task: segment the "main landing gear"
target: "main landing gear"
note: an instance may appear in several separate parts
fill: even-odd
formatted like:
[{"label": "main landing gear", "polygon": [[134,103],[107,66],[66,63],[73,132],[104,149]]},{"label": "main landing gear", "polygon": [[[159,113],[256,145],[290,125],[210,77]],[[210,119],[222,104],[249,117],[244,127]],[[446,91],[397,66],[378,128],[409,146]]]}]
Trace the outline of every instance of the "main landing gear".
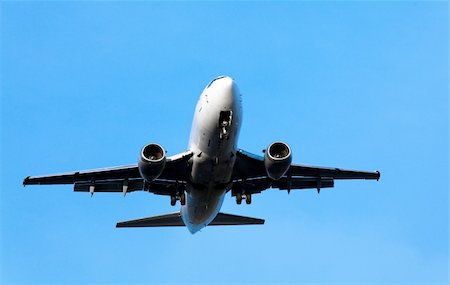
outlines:
[{"label": "main landing gear", "polygon": [[[241,204],[244,197],[243,196],[241,193],[236,193],[236,202],[239,206]],[[246,204],[251,204],[251,194],[244,194],[245,198]]]},{"label": "main landing gear", "polygon": [[185,193],[184,191],[176,195],[172,195],[170,198],[170,202],[171,206],[175,206],[176,205],[176,201],[179,200],[181,205],[185,205],[186,201],[186,198]]}]

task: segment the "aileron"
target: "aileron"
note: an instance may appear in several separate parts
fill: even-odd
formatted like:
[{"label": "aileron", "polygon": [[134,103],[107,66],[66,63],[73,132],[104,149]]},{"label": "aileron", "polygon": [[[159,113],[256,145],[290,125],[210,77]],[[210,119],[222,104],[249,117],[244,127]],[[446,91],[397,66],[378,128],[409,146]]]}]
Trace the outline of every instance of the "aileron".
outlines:
[{"label": "aileron", "polygon": [[380,171],[362,171],[343,169],[339,168],[321,167],[312,166],[296,164],[292,164],[290,170],[289,170],[291,175],[296,176],[302,176],[323,177],[327,177],[335,179],[373,179],[378,180],[380,177]]}]

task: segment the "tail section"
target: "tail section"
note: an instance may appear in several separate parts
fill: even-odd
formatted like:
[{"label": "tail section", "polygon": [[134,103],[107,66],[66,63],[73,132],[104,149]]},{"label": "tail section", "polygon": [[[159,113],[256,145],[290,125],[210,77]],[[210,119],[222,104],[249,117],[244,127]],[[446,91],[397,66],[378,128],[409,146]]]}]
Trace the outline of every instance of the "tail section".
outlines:
[{"label": "tail section", "polygon": [[[116,227],[163,227],[186,226],[182,220],[181,215],[178,211],[177,213],[174,213],[151,217],[139,219],[131,220],[117,223]],[[262,219],[228,214],[224,213],[218,213],[214,220],[208,226],[229,225],[249,225],[264,224],[265,221]]]}]

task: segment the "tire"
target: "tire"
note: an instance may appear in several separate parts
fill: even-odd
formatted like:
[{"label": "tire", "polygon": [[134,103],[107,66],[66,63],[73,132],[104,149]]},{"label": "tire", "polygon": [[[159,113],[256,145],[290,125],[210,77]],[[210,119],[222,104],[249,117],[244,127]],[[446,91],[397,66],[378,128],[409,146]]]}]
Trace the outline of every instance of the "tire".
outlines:
[{"label": "tire", "polygon": [[242,194],[240,193],[236,193],[236,202],[239,206],[242,202]]},{"label": "tire", "polygon": [[176,202],[176,197],[175,196],[171,196],[170,198],[170,202],[171,206],[175,206]]},{"label": "tire", "polygon": [[185,205],[186,201],[186,197],[184,191],[180,194],[180,203],[181,205]]},{"label": "tire", "polygon": [[246,203],[247,205],[251,204],[252,200],[251,198],[252,198],[251,194],[246,194],[246,199],[245,197]]}]

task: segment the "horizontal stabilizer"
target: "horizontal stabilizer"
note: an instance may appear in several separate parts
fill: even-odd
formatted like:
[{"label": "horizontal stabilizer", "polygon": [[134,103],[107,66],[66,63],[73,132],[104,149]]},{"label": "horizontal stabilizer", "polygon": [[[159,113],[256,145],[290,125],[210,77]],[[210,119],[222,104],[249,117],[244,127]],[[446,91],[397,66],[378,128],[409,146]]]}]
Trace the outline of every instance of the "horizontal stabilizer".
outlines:
[{"label": "horizontal stabilizer", "polygon": [[167,227],[180,226],[184,226],[181,216],[179,212],[174,213],[156,216],[138,219],[121,222],[117,223],[115,227]]},{"label": "horizontal stabilizer", "polygon": [[241,216],[223,213],[218,213],[218,214],[214,220],[209,224],[209,226],[222,225],[247,225],[260,224],[264,224],[265,220],[256,218]]},{"label": "horizontal stabilizer", "polygon": [[[184,226],[180,213],[172,213],[163,215],[126,221],[117,223],[116,227],[165,227]],[[262,219],[228,214],[222,213],[218,213],[215,219],[209,224],[210,226],[225,225],[243,225],[264,224],[265,221]]]}]

